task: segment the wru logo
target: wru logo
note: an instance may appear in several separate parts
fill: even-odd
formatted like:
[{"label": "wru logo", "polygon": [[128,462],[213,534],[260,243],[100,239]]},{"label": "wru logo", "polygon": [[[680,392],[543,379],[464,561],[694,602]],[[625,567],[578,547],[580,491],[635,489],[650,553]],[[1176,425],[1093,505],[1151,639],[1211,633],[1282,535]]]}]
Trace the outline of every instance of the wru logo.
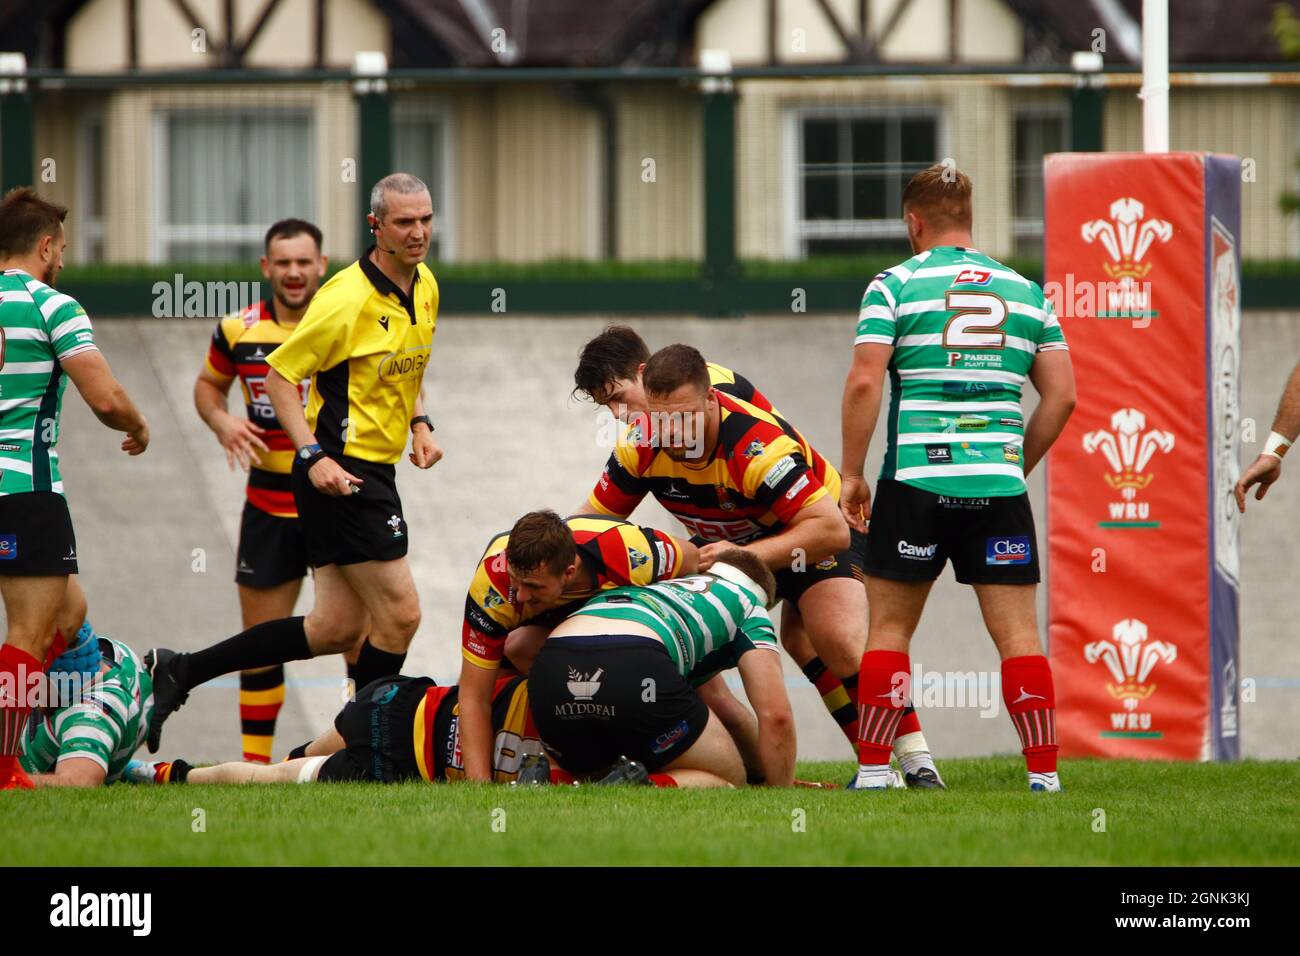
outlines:
[{"label": "wru logo", "polygon": [[1121,620],[1112,627],[1112,640],[1093,641],[1084,647],[1084,657],[1090,663],[1103,662],[1114,679],[1114,683],[1107,683],[1107,689],[1111,695],[1124,701],[1127,709],[1134,709],[1139,701],[1149,698],[1157,688],[1156,684],[1148,683],[1147,679],[1158,663],[1172,664],[1177,658],[1177,647],[1169,641],[1149,640],[1147,624],[1135,618]]},{"label": "wru logo", "polygon": [[1151,270],[1151,263],[1142,263],[1145,254],[1156,239],[1166,243],[1173,237],[1173,226],[1168,222],[1157,218],[1143,219],[1145,209],[1140,201],[1132,197],[1116,199],[1110,206],[1111,221],[1098,218],[1082,224],[1081,235],[1085,242],[1100,241],[1112,261],[1103,265],[1103,269],[1113,278],[1142,279]]},{"label": "wru logo", "polygon": [[1104,478],[1110,486],[1120,491],[1126,501],[1132,501],[1138,490],[1144,489],[1153,481],[1154,475],[1145,473],[1146,467],[1157,451],[1168,454],[1174,448],[1175,438],[1172,432],[1154,429],[1145,431],[1146,421],[1144,414],[1133,407],[1117,410],[1111,417],[1111,431],[1100,429],[1084,434],[1082,441],[1084,450],[1089,453],[1101,451],[1112,469]]}]

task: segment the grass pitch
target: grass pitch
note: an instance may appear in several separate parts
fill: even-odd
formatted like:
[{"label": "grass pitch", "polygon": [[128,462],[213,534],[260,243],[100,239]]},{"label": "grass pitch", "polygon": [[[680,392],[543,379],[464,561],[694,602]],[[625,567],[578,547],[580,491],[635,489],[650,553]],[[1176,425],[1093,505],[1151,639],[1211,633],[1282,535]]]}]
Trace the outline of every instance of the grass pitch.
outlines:
[{"label": "grass pitch", "polygon": [[[1020,757],[941,761],[949,791],[862,793],[812,790],[664,791],[647,788],[554,787],[527,789],[481,785],[333,785],[112,787],[96,791],[43,791],[0,794],[0,864],[24,866],[175,865],[673,865],[1294,865],[1300,862],[1300,763],[1185,764],[1073,761],[1062,763],[1063,794],[1029,794]],[[855,769],[850,763],[801,763],[800,777],[847,782]]]}]

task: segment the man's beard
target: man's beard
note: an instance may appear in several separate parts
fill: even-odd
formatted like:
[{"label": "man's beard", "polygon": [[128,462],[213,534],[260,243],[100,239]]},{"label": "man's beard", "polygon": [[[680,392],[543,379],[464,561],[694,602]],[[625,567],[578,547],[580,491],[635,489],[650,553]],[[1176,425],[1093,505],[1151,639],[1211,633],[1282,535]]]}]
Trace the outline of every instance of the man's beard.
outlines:
[{"label": "man's beard", "polygon": [[44,274],[38,278],[46,285],[52,287],[54,286],[59,270],[51,263],[45,267]]},{"label": "man's beard", "polygon": [[289,310],[296,310],[302,308],[311,298],[315,290],[308,292],[304,291],[301,301],[296,304],[288,300],[283,292],[273,288],[273,297],[278,304]]}]

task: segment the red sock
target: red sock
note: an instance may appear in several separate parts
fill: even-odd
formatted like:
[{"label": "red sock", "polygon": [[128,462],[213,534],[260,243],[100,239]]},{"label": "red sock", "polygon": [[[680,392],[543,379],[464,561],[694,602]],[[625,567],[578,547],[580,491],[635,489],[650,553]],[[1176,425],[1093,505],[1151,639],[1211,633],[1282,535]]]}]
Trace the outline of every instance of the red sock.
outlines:
[{"label": "red sock", "polygon": [[898,737],[913,733],[921,732],[922,728],[918,717],[914,708],[909,702],[904,711],[896,730],[895,736]]},{"label": "red sock", "polygon": [[47,671],[55,659],[60,656],[67,650],[68,644],[67,640],[59,629],[55,629],[53,639],[44,661],[44,669]]},{"label": "red sock", "polygon": [[14,777],[17,766],[17,756],[20,752],[22,735],[30,709],[29,689],[29,675],[43,673],[41,662],[24,650],[6,643],[0,646],[0,786],[4,786]]},{"label": "red sock", "polygon": [[670,774],[664,773],[658,773],[647,776],[649,780],[655,787],[662,788],[677,788],[678,784]]},{"label": "red sock", "polygon": [[910,693],[910,656],[900,652],[875,650],[864,653],[858,681],[859,719],[858,747],[860,765],[880,765],[889,763],[894,738]]},{"label": "red sock", "polygon": [[554,785],[572,785],[575,781],[575,777],[567,771],[564,770],[557,765],[552,764],[550,774],[550,783]]},{"label": "red sock", "polygon": [[1003,660],[1001,666],[1003,699],[1021,740],[1028,771],[1032,773],[1048,773],[1056,771],[1058,749],[1056,725],[1054,685],[1050,664],[1044,655],[1017,657]]}]

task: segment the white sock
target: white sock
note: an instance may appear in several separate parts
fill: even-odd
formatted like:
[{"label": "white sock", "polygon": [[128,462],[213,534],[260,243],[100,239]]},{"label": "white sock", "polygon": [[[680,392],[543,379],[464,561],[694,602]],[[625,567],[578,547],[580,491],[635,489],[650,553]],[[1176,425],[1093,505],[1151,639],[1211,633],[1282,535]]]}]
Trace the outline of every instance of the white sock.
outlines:
[{"label": "white sock", "polygon": [[872,765],[859,764],[856,786],[860,788],[887,788],[893,785],[894,772],[888,764]]},{"label": "white sock", "polygon": [[1028,772],[1028,781],[1031,789],[1037,784],[1042,786],[1047,792],[1058,792],[1062,790],[1057,772],[1044,773],[1040,772]]}]

